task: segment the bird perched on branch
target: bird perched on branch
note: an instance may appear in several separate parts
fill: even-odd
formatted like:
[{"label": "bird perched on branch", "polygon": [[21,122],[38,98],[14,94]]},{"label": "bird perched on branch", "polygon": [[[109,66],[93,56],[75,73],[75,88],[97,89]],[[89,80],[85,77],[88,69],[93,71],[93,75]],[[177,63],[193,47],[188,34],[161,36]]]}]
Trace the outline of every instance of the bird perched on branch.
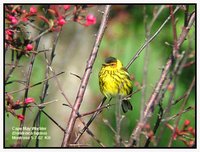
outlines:
[{"label": "bird perched on branch", "polygon": [[130,97],[132,92],[133,86],[129,74],[122,64],[121,61],[113,57],[109,57],[105,59],[105,63],[102,64],[102,67],[99,73],[99,82],[100,90],[105,97],[110,98],[115,97],[119,95],[121,98],[121,104],[123,112],[125,113],[129,110],[131,110],[133,109],[131,104],[129,100],[128,100]]}]

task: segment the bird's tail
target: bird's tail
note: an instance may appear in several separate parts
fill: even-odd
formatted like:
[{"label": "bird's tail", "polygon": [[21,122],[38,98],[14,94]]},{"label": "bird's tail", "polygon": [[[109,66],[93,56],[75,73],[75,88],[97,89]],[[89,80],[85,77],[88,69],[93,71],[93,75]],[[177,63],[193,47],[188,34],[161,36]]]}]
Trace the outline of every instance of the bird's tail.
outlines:
[{"label": "bird's tail", "polygon": [[128,110],[132,110],[133,108],[129,100],[122,100],[122,104],[121,104],[123,112],[126,113]]}]

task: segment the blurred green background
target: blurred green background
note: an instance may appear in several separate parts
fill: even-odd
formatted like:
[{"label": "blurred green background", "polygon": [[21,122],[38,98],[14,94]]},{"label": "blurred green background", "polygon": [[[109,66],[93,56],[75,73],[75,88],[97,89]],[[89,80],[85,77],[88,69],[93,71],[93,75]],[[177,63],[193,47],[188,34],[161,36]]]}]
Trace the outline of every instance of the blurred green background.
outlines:
[{"label": "blurred green background", "polygon": [[[98,74],[105,57],[112,56],[118,58],[126,66],[128,63],[145,41],[145,26],[144,19],[146,16],[146,25],[149,25],[155,13],[163,6],[163,9],[151,28],[151,36],[159,28],[169,15],[169,9],[167,6],[155,5],[113,5],[111,9],[108,25],[105,34],[101,43],[98,55],[95,62],[83,102],[80,109],[81,114],[95,109],[103,97],[99,90],[98,81]],[[90,27],[85,27],[74,22],[70,22],[64,26],[56,48],[56,56],[52,65],[57,73],[65,70],[65,74],[58,76],[64,90],[72,103],[74,102],[80,81],[69,73],[73,73],[82,76],[84,71],[89,54],[92,48],[102,15],[97,10],[102,10],[104,6],[92,6],[89,11],[95,14],[97,18],[97,24]],[[146,89],[146,101],[148,100],[160,76],[163,67],[172,52],[173,38],[172,24],[170,20],[158,35],[149,45],[147,70],[148,69]],[[106,146],[111,147],[115,146],[115,135],[103,121],[106,118],[115,130],[116,126],[115,105],[108,109],[106,109],[95,119],[90,128],[100,141]],[[56,85],[55,80],[51,79],[46,101],[59,100],[55,103],[50,104],[44,109],[65,129],[71,109],[61,105],[66,102],[60,93]],[[140,119],[141,97],[141,90],[132,96],[131,102],[133,106],[133,111],[127,113],[122,121],[121,132],[122,139],[127,140]],[[47,127],[48,133],[51,137],[51,140],[41,140],[40,147],[58,147],[62,144],[63,132],[49,120],[46,116],[42,115],[41,120],[41,126]],[[191,66],[183,69],[177,79],[175,94],[174,99],[177,99],[185,93],[189,87],[195,74],[195,64]],[[145,49],[127,71],[134,76],[136,82],[142,85],[143,78]],[[36,58],[34,65],[33,74],[31,77],[31,85],[44,79],[45,63],[43,54],[39,54]],[[5,146],[8,147],[15,143],[11,140],[12,126],[19,126],[19,121],[11,115],[8,117],[5,113]],[[193,26],[187,39],[180,48],[180,52],[185,51],[194,56],[186,61],[195,60],[195,25]],[[26,65],[29,61],[29,57],[23,57],[19,64],[25,67],[15,69],[10,80],[21,79],[23,80],[28,67]],[[164,126],[165,129],[161,136],[158,129],[156,136],[160,136],[157,147],[167,147],[170,138],[172,133],[168,127]],[[191,126],[195,127],[195,110],[190,110],[182,115],[179,125],[180,129],[183,125],[184,121],[187,119],[191,121]],[[184,10],[180,9],[176,14],[177,34],[179,36],[182,30],[184,23]],[[40,49],[48,49],[52,44],[54,32],[43,37],[40,43]],[[38,109],[32,108],[27,111],[26,120],[26,125],[31,127]],[[29,96],[34,97],[39,103],[39,97],[41,94],[42,85],[39,85],[30,89]],[[88,144],[97,147],[99,146],[86,132],[81,139],[81,143]],[[187,107],[191,106],[195,108],[195,88],[193,88],[186,106]],[[183,101],[171,107],[170,116],[178,113]],[[22,88],[22,85],[10,84],[5,87],[6,92]],[[157,118],[158,107],[156,107],[152,117],[149,122],[152,129]],[[168,90],[163,99],[164,110],[172,93]],[[172,147],[187,147],[181,140],[174,140]],[[15,100],[23,98],[23,92],[14,94]],[[5,62],[10,63],[10,53],[8,52],[5,57]],[[142,133],[140,142],[142,146],[146,140]],[[195,9],[195,5],[190,5],[189,10],[190,14]],[[82,128],[81,124],[77,121],[76,128]],[[173,125],[175,121],[171,120],[169,124]],[[133,90],[138,90],[136,85]],[[29,146],[34,146],[34,141]],[[6,73],[9,68],[5,67]],[[83,119],[88,120],[88,116]],[[151,142],[150,146],[155,146]],[[112,99],[111,103],[115,103]]]}]

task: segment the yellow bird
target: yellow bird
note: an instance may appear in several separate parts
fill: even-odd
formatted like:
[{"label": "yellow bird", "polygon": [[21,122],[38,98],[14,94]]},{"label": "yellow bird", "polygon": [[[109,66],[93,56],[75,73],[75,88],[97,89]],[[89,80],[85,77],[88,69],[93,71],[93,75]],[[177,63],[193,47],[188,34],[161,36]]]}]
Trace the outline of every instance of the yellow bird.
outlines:
[{"label": "yellow bird", "polygon": [[133,87],[129,74],[125,69],[122,64],[119,60],[113,57],[109,57],[105,59],[105,63],[101,65],[103,66],[102,67],[99,73],[99,84],[101,93],[108,98],[115,97],[118,95],[122,97],[122,102],[121,104],[123,112],[125,113],[129,110],[132,110],[132,106],[130,102],[128,101],[126,97],[130,95],[131,95]]}]

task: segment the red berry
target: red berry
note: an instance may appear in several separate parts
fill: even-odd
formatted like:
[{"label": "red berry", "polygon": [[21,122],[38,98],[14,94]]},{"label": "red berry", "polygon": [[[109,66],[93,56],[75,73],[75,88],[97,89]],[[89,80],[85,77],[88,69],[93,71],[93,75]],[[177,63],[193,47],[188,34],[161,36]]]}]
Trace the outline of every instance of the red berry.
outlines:
[{"label": "red berry", "polygon": [[193,127],[189,126],[191,127],[188,127],[188,131],[191,132],[193,131]]},{"label": "red berry", "polygon": [[184,125],[186,126],[190,125],[190,120],[186,119],[188,120],[185,120]]},{"label": "red berry", "polygon": [[65,11],[69,9],[70,9],[71,6],[69,5],[64,5],[63,7]]},{"label": "red berry", "polygon": [[33,6],[31,6],[30,9],[30,13],[34,14],[37,13],[37,8]]},{"label": "red berry", "polygon": [[12,36],[13,32],[9,29],[8,28],[5,32],[7,35]]},{"label": "red berry", "polygon": [[58,24],[59,26],[63,26],[66,22],[63,18],[61,18],[58,20]]},{"label": "red berry", "polygon": [[16,17],[13,16],[8,14],[7,17],[9,21],[10,19],[10,21],[14,18]]},{"label": "red berry", "polygon": [[26,49],[27,51],[31,51],[33,48],[32,44],[27,44]]},{"label": "red berry", "polygon": [[26,17],[22,18],[22,20],[23,22],[27,22],[29,20],[27,19],[29,18]]},{"label": "red berry", "polygon": [[195,129],[193,127],[189,126],[188,129],[189,132],[194,136],[195,136]]},{"label": "red berry", "polygon": [[17,24],[18,22],[18,21],[14,16],[11,21],[12,24]]},{"label": "red berry", "polygon": [[21,121],[22,121],[26,118],[21,114],[20,114],[16,116],[18,117],[17,118]]},{"label": "red berry", "polygon": [[27,99],[26,97],[24,104],[28,104],[34,102],[36,100],[34,98],[28,97]]},{"label": "red berry", "polygon": [[23,15],[24,14],[27,13],[26,10],[22,10]]},{"label": "red berry", "polygon": [[95,24],[96,24],[96,18],[93,14],[89,14],[88,16],[87,14],[86,21],[85,25],[88,26]]}]

